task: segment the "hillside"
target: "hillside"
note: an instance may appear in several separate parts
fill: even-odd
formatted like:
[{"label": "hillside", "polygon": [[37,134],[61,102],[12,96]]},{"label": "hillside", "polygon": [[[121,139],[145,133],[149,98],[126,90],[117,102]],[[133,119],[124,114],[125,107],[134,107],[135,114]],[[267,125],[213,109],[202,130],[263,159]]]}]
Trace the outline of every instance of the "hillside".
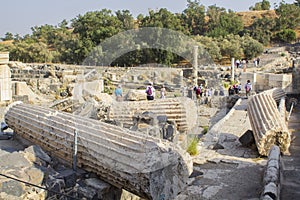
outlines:
[{"label": "hillside", "polygon": [[277,16],[275,12],[275,10],[265,10],[261,11],[249,11],[237,12],[236,14],[241,17],[245,27],[249,27],[254,21],[255,19],[264,18],[276,18]]}]

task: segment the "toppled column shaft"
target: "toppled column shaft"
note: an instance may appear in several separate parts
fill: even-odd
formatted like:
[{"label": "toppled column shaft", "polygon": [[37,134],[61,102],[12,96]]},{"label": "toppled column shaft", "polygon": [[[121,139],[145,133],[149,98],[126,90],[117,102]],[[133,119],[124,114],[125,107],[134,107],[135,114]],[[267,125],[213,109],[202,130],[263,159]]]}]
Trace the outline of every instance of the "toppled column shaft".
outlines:
[{"label": "toppled column shaft", "polygon": [[279,88],[274,88],[266,91],[264,91],[264,95],[265,94],[271,95],[276,102],[277,103],[279,103],[283,97],[284,98],[286,95],[286,94],[283,89]]},{"label": "toppled column shaft", "polygon": [[114,120],[122,123],[124,127],[128,128],[134,125],[133,122],[133,116],[136,114],[140,114],[147,111],[155,113],[157,115],[166,115],[169,121],[175,121],[177,126],[177,130],[181,131],[185,131],[190,130],[196,125],[197,121],[197,108],[194,102],[189,98],[182,97],[184,98],[175,98],[159,99],[152,101],[137,101],[117,102],[112,105],[109,112],[109,116],[108,116],[110,120]]},{"label": "toppled column shaft", "polygon": [[159,199],[164,196],[167,199],[173,199],[186,186],[186,182],[192,169],[192,163],[188,155],[171,143],[162,141],[133,131],[94,120],[56,111],[49,109],[31,105],[21,104],[15,104],[10,106],[5,115],[5,120],[9,127],[13,129],[15,133],[51,152],[56,156],[72,163],[72,153],[74,132],[77,131],[78,135],[78,143],[77,166],[97,174],[104,180],[117,187],[125,189],[139,196],[149,199]]},{"label": "toppled column shaft", "polygon": [[262,93],[253,96],[249,101],[248,106],[248,113],[251,125],[253,130],[254,136],[259,153],[266,156],[268,155],[270,149],[274,144],[279,146],[282,153],[287,153],[290,145],[291,139],[290,134],[286,125],[280,114],[275,101],[269,94]]}]

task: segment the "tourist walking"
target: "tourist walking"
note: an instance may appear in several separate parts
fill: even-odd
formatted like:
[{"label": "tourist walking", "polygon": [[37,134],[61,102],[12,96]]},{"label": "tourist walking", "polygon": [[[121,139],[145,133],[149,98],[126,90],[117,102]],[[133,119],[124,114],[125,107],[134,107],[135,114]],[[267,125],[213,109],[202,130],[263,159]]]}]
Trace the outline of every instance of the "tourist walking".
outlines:
[{"label": "tourist walking", "polygon": [[153,86],[152,87],[152,83],[149,83],[146,89],[147,99],[148,100],[154,100],[154,96],[155,90]]},{"label": "tourist walking", "polygon": [[[166,94],[166,90],[164,86],[162,86],[160,93],[160,97],[161,99],[165,99]],[[186,88],[183,88],[183,92],[185,89]],[[182,93],[185,94],[185,92]]]},{"label": "tourist walking", "polygon": [[119,86],[115,89],[116,100],[118,101],[122,101],[122,89],[121,85],[117,85]]},{"label": "tourist walking", "polygon": [[245,88],[246,93],[246,97],[250,96],[251,91],[252,89],[252,85],[250,81],[251,80],[247,80],[247,84],[246,82],[244,89]]}]

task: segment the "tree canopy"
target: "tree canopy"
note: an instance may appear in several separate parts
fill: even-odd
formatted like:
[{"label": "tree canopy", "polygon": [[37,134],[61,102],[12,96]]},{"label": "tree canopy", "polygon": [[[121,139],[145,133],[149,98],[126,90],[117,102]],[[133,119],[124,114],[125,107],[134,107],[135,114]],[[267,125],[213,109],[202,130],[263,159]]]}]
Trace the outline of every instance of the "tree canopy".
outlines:
[{"label": "tree canopy", "polygon": [[[198,0],[187,0],[187,7],[180,13],[172,13],[167,8],[163,8],[156,10],[149,10],[149,14],[145,15],[139,14],[135,19],[129,10],[119,10],[115,12],[108,9],[104,9],[97,11],[93,11],[77,16],[70,21],[64,20],[57,25],[47,25],[35,26],[31,28],[32,33],[21,37],[20,35],[7,32],[1,40],[0,47],[0,51],[10,51],[10,56],[12,60],[17,60],[25,62],[57,62],[75,64],[81,64],[92,51],[94,55],[90,59],[86,60],[88,64],[94,65],[101,64],[101,59],[107,53],[104,47],[102,46],[103,42],[116,35],[125,31],[132,30],[136,30],[147,27],[157,27],[165,29],[177,31],[186,35],[193,39],[209,53],[211,58],[216,61],[220,61],[224,57],[246,58],[250,59],[262,52],[263,45],[267,45],[271,42],[292,42],[296,40],[295,27],[299,26],[300,20],[300,1],[296,0],[293,4],[288,4],[282,1],[275,8],[278,18],[257,18],[250,27],[245,27],[241,19],[236,12],[214,5],[207,8]],[[142,43],[131,39],[129,35],[127,40],[118,39],[109,44],[118,49],[125,49],[131,46],[135,47],[134,50],[125,53],[112,62],[112,65],[127,66],[133,66],[145,63],[156,62],[169,65],[183,62],[184,58],[165,48],[162,48],[166,43],[160,39],[160,36],[163,32],[149,32],[145,35],[148,39]],[[267,0],[263,0],[254,5],[250,10],[270,10],[270,2]],[[171,41],[182,40],[173,35],[168,35],[162,38]],[[157,48],[150,48],[153,43],[157,43]]]}]

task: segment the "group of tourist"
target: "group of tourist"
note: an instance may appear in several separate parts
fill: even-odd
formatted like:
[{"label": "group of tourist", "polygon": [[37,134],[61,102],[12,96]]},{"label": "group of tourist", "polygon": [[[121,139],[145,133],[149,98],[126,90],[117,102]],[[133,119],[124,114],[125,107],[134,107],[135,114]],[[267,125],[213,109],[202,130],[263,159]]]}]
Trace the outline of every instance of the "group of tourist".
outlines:
[{"label": "group of tourist", "polygon": [[[242,68],[246,66],[249,62],[248,60],[244,60],[244,59],[240,61],[240,60],[237,59],[235,62],[236,69],[237,68]],[[259,58],[254,58],[253,61],[254,66],[257,67],[259,66],[260,62],[260,58],[258,57]]]},{"label": "group of tourist", "polygon": [[[146,92],[145,90],[147,100],[154,100],[155,96],[155,89],[152,83],[150,82],[146,88]],[[123,95],[122,89],[121,85],[117,85],[119,86],[115,89],[115,94],[117,102],[118,101],[122,101]],[[160,92],[160,97],[161,99],[165,99],[166,95],[166,88],[163,86],[162,85]]]},{"label": "group of tourist", "polygon": [[230,86],[229,86],[228,91],[229,97],[230,95],[239,94],[241,90],[241,83],[239,84],[234,84]]},{"label": "group of tourist", "polygon": [[[197,100],[201,101],[201,99],[203,96],[208,97],[212,96],[212,89],[204,87],[203,86],[201,83],[199,86],[195,86],[193,89]],[[150,82],[146,88],[146,90],[145,91],[147,100],[154,100],[155,96],[155,89],[152,83]],[[241,83],[239,84],[234,84],[230,86],[229,85],[228,92],[229,96],[232,95],[241,93],[240,92],[242,87]],[[117,102],[118,101],[122,101],[122,89],[121,85],[117,85],[119,86],[115,89],[115,94]],[[250,80],[247,80],[247,82],[244,87],[246,93],[246,97],[248,97],[249,96],[252,89],[252,86]],[[163,85],[160,90],[160,97],[161,99],[165,99],[166,97],[166,89]]]},{"label": "group of tourist", "polygon": [[[229,97],[230,95],[239,94],[241,90],[242,86],[241,87],[241,83],[239,84],[234,84],[230,86],[229,85],[228,92]],[[244,87],[246,93],[246,97],[250,96],[250,93],[252,89],[252,85],[250,81],[251,80],[247,80],[247,81]]]}]

